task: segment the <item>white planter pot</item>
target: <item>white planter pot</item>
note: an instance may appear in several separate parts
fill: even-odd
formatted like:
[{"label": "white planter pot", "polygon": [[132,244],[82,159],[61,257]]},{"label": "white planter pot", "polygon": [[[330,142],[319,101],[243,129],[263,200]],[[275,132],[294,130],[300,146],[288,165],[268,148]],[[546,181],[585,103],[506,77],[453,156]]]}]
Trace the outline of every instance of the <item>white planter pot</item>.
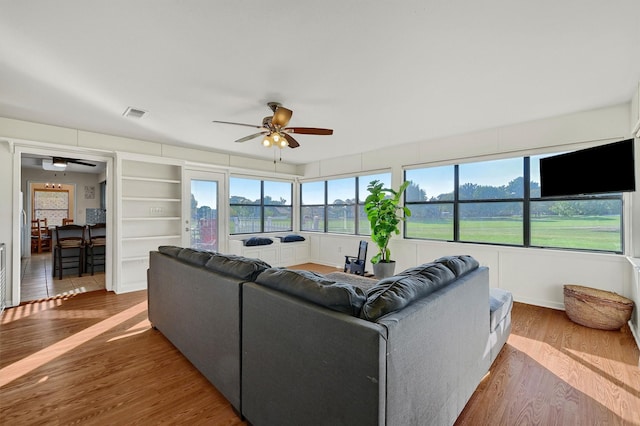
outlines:
[{"label": "white planter pot", "polygon": [[379,262],[372,265],[375,278],[380,279],[392,276],[394,275],[395,267],[395,261],[390,261],[388,262]]}]

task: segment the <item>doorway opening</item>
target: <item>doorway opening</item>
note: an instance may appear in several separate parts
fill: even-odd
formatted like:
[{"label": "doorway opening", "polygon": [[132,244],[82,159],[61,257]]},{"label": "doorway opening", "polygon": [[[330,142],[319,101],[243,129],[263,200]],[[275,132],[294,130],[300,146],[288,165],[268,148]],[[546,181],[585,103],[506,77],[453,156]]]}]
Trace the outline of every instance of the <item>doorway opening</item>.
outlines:
[{"label": "doorway opening", "polygon": [[[55,263],[56,247],[55,243],[56,227],[71,223],[87,228],[92,225],[103,223],[108,227],[112,220],[107,214],[107,202],[110,198],[107,194],[110,162],[110,158],[98,157],[85,153],[65,154],[69,156],[77,155],[82,161],[69,161],[63,167],[59,166],[52,169],[50,152],[20,152],[20,198],[21,220],[19,284],[14,286],[14,291],[19,291],[19,302],[26,302],[70,294],[111,288],[111,242],[109,236],[104,247],[104,261],[99,265],[93,265],[93,271],[89,268],[85,268],[86,256],[79,260],[77,269],[64,274],[61,280]],[[46,223],[46,232],[51,240],[52,248],[39,253],[32,250],[30,241],[32,231],[30,225],[34,219]]]}]

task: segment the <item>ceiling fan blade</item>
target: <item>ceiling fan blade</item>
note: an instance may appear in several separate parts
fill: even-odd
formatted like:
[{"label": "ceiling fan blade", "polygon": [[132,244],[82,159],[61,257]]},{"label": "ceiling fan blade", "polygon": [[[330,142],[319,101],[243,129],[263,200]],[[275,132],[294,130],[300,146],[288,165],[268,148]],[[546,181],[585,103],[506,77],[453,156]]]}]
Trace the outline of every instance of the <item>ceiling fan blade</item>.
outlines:
[{"label": "ceiling fan blade", "polygon": [[235,141],[236,142],[238,143],[245,142],[247,141],[268,133],[269,132],[265,131],[263,132],[257,133],[250,135],[246,136]]},{"label": "ceiling fan blade", "polygon": [[286,133],[283,133],[283,135],[287,141],[290,148],[296,148],[300,146],[300,145],[293,137]]},{"label": "ceiling fan blade", "polygon": [[288,127],[281,130],[287,133],[307,134],[320,135],[333,135],[333,129],[316,128],[304,127]]},{"label": "ceiling fan blade", "polygon": [[86,166],[95,167],[96,165],[97,164],[93,164],[71,158],[60,158],[66,161],[67,163],[71,163]]},{"label": "ceiling fan blade", "polygon": [[260,125],[256,125],[241,123],[232,122],[224,121],[213,120],[212,122],[214,123],[218,123],[236,125],[249,127],[256,128],[262,128],[262,126]]},{"label": "ceiling fan blade", "polygon": [[292,110],[279,106],[275,110],[272,120],[273,125],[282,127],[287,125],[291,118],[292,114]]}]

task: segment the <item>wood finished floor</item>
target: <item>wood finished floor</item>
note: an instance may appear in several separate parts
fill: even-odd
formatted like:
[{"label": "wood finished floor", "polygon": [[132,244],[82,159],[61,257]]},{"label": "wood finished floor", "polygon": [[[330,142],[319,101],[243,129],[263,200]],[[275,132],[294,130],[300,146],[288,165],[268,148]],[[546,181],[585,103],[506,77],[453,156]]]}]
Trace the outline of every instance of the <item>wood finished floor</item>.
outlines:
[{"label": "wood finished floor", "polygon": [[[147,321],[146,291],[118,295],[101,290],[84,293],[71,293],[5,310],[0,321],[0,425],[78,424],[89,425],[125,424],[246,425],[221,395],[158,331],[152,329]],[[560,311],[516,303],[513,310],[513,331],[502,352],[458,419],[455,425],[640,425],[640,371],[638,364],[640,354],[627,327],[620,331],[594,330],[574,324]],[[306,264],[295,267],[326,273],[337,269]]]}]

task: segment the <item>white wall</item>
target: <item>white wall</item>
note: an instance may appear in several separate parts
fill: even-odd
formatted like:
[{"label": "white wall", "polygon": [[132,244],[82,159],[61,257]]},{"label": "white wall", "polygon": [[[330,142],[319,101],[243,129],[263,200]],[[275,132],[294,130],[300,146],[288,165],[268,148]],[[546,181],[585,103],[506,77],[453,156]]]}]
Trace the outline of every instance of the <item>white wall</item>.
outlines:
[{"label": "white wall", "polygon": [[[606,108],[467,134],[391,147],[332,160],[319,161],[305,166],[303,180],[358,174],[374,170],[390,170],[393,174],[393,186],[400,184],[405,166],[451,164],[495,158],[527,155],[581,148],[631,137],[630,120],[630,104],[626,103]],[[510,290],[517,301],[555,308],[563,309],[563,284],[579,284],[603,289],[630,296],[632,281],[630,265],[625,256],[555,250],[530,249],[499,246],[415,240],[394,236],[391,241],[392,258],[397,261],[396,271],[433,260],[444,255],[469,254],[477,258],[482,264],[490,267],[491,285]],[[361,236],[353,236],[304,233],[310,240],[311,261],[339,267],[344,264],[344,255],[355,255]],[[640,201],[635,203],[635,209],[630,208],[636,193],[625,195],[625,238],[628,253],[638,253],[639,236],[631,241],[638,231],[632,233],[632,219],[639,216]],[[377,252],[370,240],[368,260]]]},{"label": "white wall", "polygon": [[[356,155],[315,162],[302,167],[278,163],[278,172],[290,175],[301,174],[306,180],[379,170],[392,170],[394,187],[401,183],[403,166],[456,163],[500,156],[512,156],[579,148],[629,137],[630,107],[627,103],[606,108],[462,135],[402,145]],[[491,286],[509,289],[518,301],[558,308],[563,307],[562,284],[581,284],[629,294],[631,282],[631,270],[624,256],[563,251],[529,249],[484,245],[406,240],[394,236],[391,246],[393,256],[398,262],[399,270],[449,254],[470,254],[491,268]],[[16,161],[9,143],[2,143],[3,138],[13,143],[17,140],[44,142],[60,148],[79,149],[109,154],[117,152],[137,153],[226,168],[250,168],[254,173],[269,172],[272,177],[274,165],[270,162],[199,150],[179,148],[152,142],[135,140],[4,118],[0,118],[0,199],[6,200],[0,204],[0,242],[7,242],[7,261],[9,282],[12,276],[14,226],[16,221],[13,192]],[[343,265],[345,255],[355,255],[360,236],[306,233],[310,243],[310,260],[329,265]],[[625,218],[638,217],[639,201]],[[375,253],[375,247],[370,244],[368,259]],[[629,205],[632,197],[625,195],[625,202]],[[631,231],[625,237],[627,242],[631,241]],[[7,286],[11,292],[12,282]]]}]

